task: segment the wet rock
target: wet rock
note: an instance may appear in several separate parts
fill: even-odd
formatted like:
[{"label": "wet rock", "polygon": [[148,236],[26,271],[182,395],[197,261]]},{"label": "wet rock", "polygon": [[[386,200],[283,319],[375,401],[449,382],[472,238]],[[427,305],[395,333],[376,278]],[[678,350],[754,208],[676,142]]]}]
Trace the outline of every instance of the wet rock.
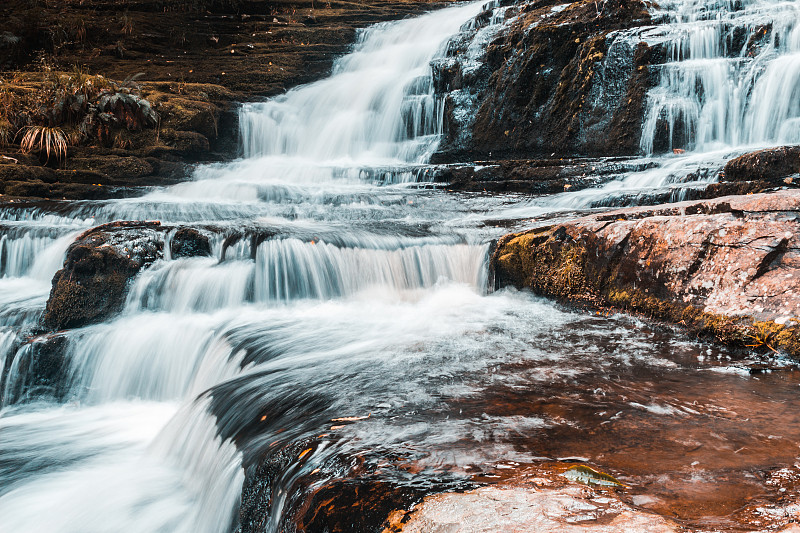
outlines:
[{"label": "wet rock", "polygon": [[65,358],[65,353],[69,343],[68,337],[61,335],[44,335],[33,339],[26,344],[18,348],[13,363],[8,365],[4,374],[0,376],[0,390],[4,391],[3,399],[7,406],[24,401],[29,398],[36,398],[47,397],[61,402],[67,392],[67,385],[64,380],[68,364]]},{"label": "wet rock", "polygon": [[173,258],[207,256],[211,255],[211,246],[208,236],[193,228],[188,228],[184,227],[177,230],[173,236],[171,242],[171,254]]},{"label": "wet rock", "polygon": [[159,222],[131,221],[108,223],[89,230],[78,237],[68,249],[63,268],[55,274],[43,319],[44,326],[51,331],[79,327],[102,321],[121,310],[126,298],[131,281],[139,272],[165,256],[166,235],[174,230],[170,246],[171,257],[190,257],[211,255],[210,238],[204,233],[196,228],[162,226]]},{"label": "wet rock", "polygon": [[591,159],[579,158],[559,158],[555,159],[507,160],[485,162],[478,162],[474,165],[451,165],[435,168],[433,173],[434,181],[447,184],[451,190],[501,192],[519,192],[533,194],[554,194],[569,190],[574,191],[590,187],[595,187],[618,177],[626,172],[646,170],[647,165],[641,162],[618,158]]},{"label": "wet rock", "polygon": [[[406,483],[396,483],[384,476],[364,471],[363,457],[332,457],[327,464],[310,472],[303,465],[304,450],[315,449],[319,444],[312,439],[304,439],[290,444],[270,454],[248,473],[243,489],[239,517],[241,533],[261,533],[270,530],[268,525],[276,523],[280,531],[320,531],[366,533],[378,532],[393,510],[407,508],[423,499],[432,490]],[[280,502],[282,507],[276,508],[273,502]],[[339,474],[330,478],[331,471]],[[343,473],[349,473],[347,477],[340,477]],[[280,512],[279,518],[272,515]]]},{"label": "wet rock", "polygon": [[637,153],[646,93],[654,81],[648,66],[660,59],[660,51],[641,44],[636,32],[651,22],[645,3],[638,0],[582,1],[571,2],[523,2],[517,8],[521,14],[488,43],[482,67],[475,76],[464,76],[457,85],[452,83],[454,68],[440,69],[446,85],[459,89],[449,95],[445,108],[448,130],[438,160],[445,161],[478,154],[482,157],[529,157],[539,154],[631,155]]},{"label": "wet rock", "polygon": [[737,182],[748,181],[763,181],[776,186],[796,185],[800,178],[800,146],[783,146],[785,147],[772,148],[748,153],[727,162],[724,171],[724,180]]},{"label": "wet rock", "polygon": [[800,244],[797,236],[800,232],[800,191],[780,191],[775,193],[724,197],[712,200],[623,209],[584,217],[562,225],[545,227],[506,236],[499,241],[492,260],[497,286],[511,285],[567,301],[598,307],[608,306],[641,313],[688,327],[690,331],[730,345],[765,350],[782,349],[795,357],[800,357],[800,274]]},{"label": "wet rock", "polygon": [[605,498],[600,502],[590,499],[592,493],[576,487],[567,487],[559,489],[539,489],[516,487],[485,487],[464,493],[444,494],[428,497],[409,514],[401,513],[394,515],[384,533],[474,533],[506,531],[534,531],[538,533],[604,532],[613,533],[631,532],[674,533],[683,530],[678,525],[662,517],[634,509],[615,498]]},{"label": "wet rock", "polygon": [[298,531],[337,531],[357,533],[370,533],[378,530],[394,509],[406,507],[422,498],[423,491],[410,487],[404,487],[377,479],[353,479],[351,480],[335,480],[316,488],[300,508],[294,520]]},{"label": "wet rock", "polygon": [[64,267],[55,274],[44,317],[44,324],[50,331],[79,327],[104,320],[121,309],[126,298],[129,282],[142,268],[163,256],[163,236],[157,229],[161,224],[157,222],[134,222],[130,223],[113,223],[97,227],[81,235],[70,247],[67,252]]}]

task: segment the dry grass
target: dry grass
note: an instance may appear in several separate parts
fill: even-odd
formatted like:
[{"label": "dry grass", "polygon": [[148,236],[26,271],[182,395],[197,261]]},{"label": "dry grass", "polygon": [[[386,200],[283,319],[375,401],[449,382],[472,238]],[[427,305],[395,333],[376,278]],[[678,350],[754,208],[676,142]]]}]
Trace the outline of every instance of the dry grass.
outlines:
[{"label": "dry grass", "polygon": [[6,120],[0,119],[0,146],[4,146],[10,144],[13,139],[15,135],[15,131],[12,125]]},{"label": "dry grass", "polygon": [[52,153],[58,161],[66,158],[68,145],[66,136],[63,130],[59,127],[37,126],[28,126],[22,130],[24,133],[20,147],[23,152],[45,152],[48,161]]}]

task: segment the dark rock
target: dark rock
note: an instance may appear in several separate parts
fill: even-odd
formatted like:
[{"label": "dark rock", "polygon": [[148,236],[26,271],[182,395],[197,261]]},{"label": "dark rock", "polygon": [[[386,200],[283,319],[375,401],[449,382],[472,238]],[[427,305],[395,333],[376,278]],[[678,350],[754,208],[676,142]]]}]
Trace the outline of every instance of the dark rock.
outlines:
[{"label": "dark rock", "polygon": [[371,533],[380,530],[395,509],[408,507],[422,499],[426,492],[417,488],[406,486],[400,486],[378,479],[337,479],[316,487],[314,491],[298,511],[293,521],[297,531],[335,531],[359,533]]},{"label": "dark rock", "polygon": [[172,238],[171,245],[171,254],[173,258],[190,257],[207,256],[211,256],[211,245],[208,237],[199,231],[193,228],[182,227],[176,231]]},{"label": "dark rock", "polygon": [[158,230],[160,222],[132,222],[107,224],[90,230],[77,238],[67,251],[64,267],[55,274],[44,317],[44,326],[50,330],[56,330],[79,327],[104,320],[121,309],[125,301],[130,280],[143,268],[163,256],[163,234]]},{"label": "dark rock", "polygon": [[44,326],[50,331],[79,327],[103,321],[121,310],[126,299],[131,281],[142,270],[149,267],[155,261],[164,258],[166,235],[175,230],[169,247],[173,258],[211,255],[211,247],[208,235],[194,228],[161,226],[160,222],[133,221],[108,223],[89,230],[78,237],[67,251],[64,267],[55,274],[43,319]]},{"label": "dark rock", "polygon": [[5,393],[5,400],[8,405],[18,403],[29,399],[45,397],[59,401],[63,400],[67,390],[67,384],[64,379],[68,363],[65,356],[70,340],[64,335],[46,335],[34,339],[18,348],[15,358],[15,365],[17,372],[13,375],[7,374],[1,377],[0,382]]},{"label": "dark rock", "polygon": [[648,166],[640,161],[617,158],[590,159],[586,158],[561,158],[557,159],[505,160],[486,162],[482,161],[472,165],[453,165],[434,167],[433,174],[434,181],[447,184],[450,190],[501,192],[519,192],[539,195],[560,193],[568,190],[574,191],[590,187],[596,187],[625,173],[645,170]]},{"label": "dark rock", "polygon": [[[172,149],[167,151],[191,160],[204,160],[210,150],[210,143],[207,137],[199,133],[191,131],[180,131],[168,129],[163,129],[161,135],[162,139],[165,144]],[[157,154],[164,154],[164,149],[156,148],[150,152],[154,155]]]},{"label": "dark rock", "polygon": [[[97,157],[76,158],[71,161],[71,165],[76,169],[89,170],[96,173],[92,183],[108,183],[109,179],[114,180],[129,180],[134,182],[139,178],[153,174],[154,168],[152,164],[146,160],[141,158],[131,156],[123,157],[112,155]],[[59,181],[66,181],[63,178]]]},{"label": "dark rock", "polygon": [[772,148],[749,153],[728,161],[724,169],[724,181],[765,181],[777,185],[793,184],[797,180],[791,176],[800,173],[800,146],[783,146],[785,147]]},{"label": "dark rock", "polygon": [[[638,153],[639,135],[647,90],[654,84],[648,65],[659,60],[659,51],[640,44],[635,36],[636,29],[650,23],[648,8],[639,0],[614,0],[602,3],[573,1],[564,10],[552,11],[554,2],[528,2],[520,7],[522,14],[487,47],[484,69],[477,77],[458,80],[464,89],[448,98],[445,109],[448,133],[441,149],[440,162],[470,155],[484,157],[532,157],[543,154],[630,155]],[[441,84],[452,85],[454,67],[439,68]],[[464,118],[474,115],[474,122]]]},{"label": "dark rock", "polygon": [[[364,465],[361,458],[333,458],[334,466],[330,465],[310,473],[302,470],[303,452],[318,446],[314,439],[304,439],[288,445],[270,454],[248,475],[243,489],[240,510],[240,533],[265,533],[269,521],[276,520],[281,531],[335,531],[359,533],[369,533],[380,531],[394,509],[406,508],[423,499],[433,489],[387,481],[386,477],[362,472],[352,472],[354,463],[357,471]],[[273,517],[273,495],[277,492],[282,492],[281,517]],[[350,471],[351,476],[326,478],[331,471],[344,472]]]}]

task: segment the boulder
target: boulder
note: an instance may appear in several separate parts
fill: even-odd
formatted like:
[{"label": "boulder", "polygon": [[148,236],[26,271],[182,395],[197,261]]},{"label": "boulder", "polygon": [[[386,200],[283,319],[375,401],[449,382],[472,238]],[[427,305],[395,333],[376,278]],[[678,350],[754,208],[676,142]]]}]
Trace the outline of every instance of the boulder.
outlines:
[{"label": "boulder", "polygon": [[100,226],[80,235],[67,251],[64,267],[55,274],[44,317],[44,326],[50,330],[56,330],[78,327],[101,321],[122,308],[127,294],[128,282],[145,266],[163,256],[163,237],[158,229],[160,222],[136,222],[132,223],[114,223]]},{"label": "boulder", "polygon": [[125,302],[131,281],[139,272],[159,259],[163,259],[167,232],[175,230],[171,243],[170,250],[173,257],[207,256],[212,252],[208,237],[197,229],[185,227],[166,227],[155,221],[134,221],[130,222],[114,222],[96,227],[79,236],[67,251],[63,268],[55,274],[43,319],[44,327],[50,331],[79,327],[103,321],[121,310]]},{"label": "boulder", "polygon": [[800,172],[800,146],[784,146],[775,148],[766,149],[748,153],[728,161],[724,169],[724,180],[740,182],[747,181],[764,181],[780,186],[795,184],[797,176],[792,177]]},{"label": "boulder", "polygon": [[496,288],[508,285],[530,289],[539,294],[594,307],[610,307],[637,312],[685,326],[695,333],[729,345],[764,350],[782,350],[800,358],[800,242],[800,191],[787,190],[774,193],[723,197],[712,200],[684,202],[651,207],[627,208],[584,217],[567,223],[507,235],[500,240],[492,257],[492,265]]},{"label": "boulder", "polygon": [[212,252],[210,242],[208,236],[193,228],[183,227],[178,229],[172,237],[170,249],[172,258],[210,256]]},{"label": "boulder", "polygon": [[14,357],[14,367],[20,370],[16,372],[8,371],[0,375],[0,385],[3,392],[2,399],[7,406],[34,398],[46,397],[62,402],[68,390],[68,384],[65,379],[67,373],[68,362],[65,357],[65,353],[69,345],[69,339],[64,335],[55,334],[35,337],[18,348]]}]

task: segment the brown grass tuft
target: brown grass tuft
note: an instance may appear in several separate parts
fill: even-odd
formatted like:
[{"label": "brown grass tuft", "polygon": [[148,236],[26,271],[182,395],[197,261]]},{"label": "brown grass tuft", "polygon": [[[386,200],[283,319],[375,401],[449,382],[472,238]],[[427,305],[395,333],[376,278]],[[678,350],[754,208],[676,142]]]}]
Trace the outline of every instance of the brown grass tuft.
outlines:
[{"label": "brown grass tuft", "polygon": [[66,158],[68,145],[66,136],[63,130],[58,127],[51,127],[34,125],[23,128],[24,134],[20,145],[23,152],[45,152],[48,161],[52,153],[59,161]]}]

